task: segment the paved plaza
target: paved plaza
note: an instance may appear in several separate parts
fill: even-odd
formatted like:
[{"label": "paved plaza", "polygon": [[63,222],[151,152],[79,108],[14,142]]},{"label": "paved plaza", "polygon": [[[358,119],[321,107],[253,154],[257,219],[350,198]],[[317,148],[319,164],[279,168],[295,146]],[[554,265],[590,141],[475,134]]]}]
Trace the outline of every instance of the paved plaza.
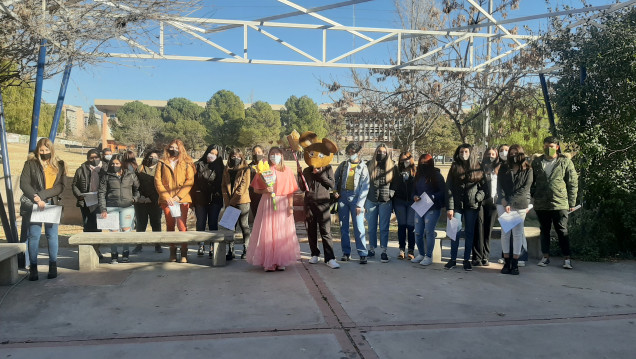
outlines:
[{"label": "paved plaza", "polygon": [[[362,266],[355,259],[335,271],[322,264],[308,264],[308,245],[301,242],[302,261],[282,272],[266,273],[242,260],[233,260],[224,267],[210,267],[208,257],[196,257],[195,247],[190,248],[191,264],[166,263],[167,253],[155,254],[150,246],[126,264],[103,264],[96,272],[78,272],[76,247],[60,247],[60,276],[53,280],[46,279],[46,265],[40,265],[40,280],[34,283],[24,280],[14,287],[0,287],[0,358],[211,358],[558,358],[628,358],[636,351],[636,262],[596,263],[574,261],[573,271],[562,270],[558,257],[546,268],[537,267],[534,260],[521,270],[521,276],[502,275],[496,259],[500,244],[493,242],[493,264],[466,272],[460,266],[447,272],[439,262],[427,267],[396,259],[397,242],[389,249],[392,261],[384,265],[377,258]],[[444,257],[449,255],[449,242],[444,240]],[[340,243],[336,241],[335,247],[340,255]]]}]

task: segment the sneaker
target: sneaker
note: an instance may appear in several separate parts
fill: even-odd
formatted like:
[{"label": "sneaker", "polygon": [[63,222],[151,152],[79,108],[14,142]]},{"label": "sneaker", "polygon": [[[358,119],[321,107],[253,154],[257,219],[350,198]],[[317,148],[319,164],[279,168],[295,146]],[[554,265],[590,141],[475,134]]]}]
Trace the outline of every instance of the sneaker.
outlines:
[{"label": "sneaker", "polygon": [[472,267],[471,262],[470,260],[464,260],[463,263],[463,269],[466,271],[472,271]]},{"label": "sneaker", "polygon": [[284,266],[277,266],[276,269],[278,271],[285,271],[286,267]]},{"label": "sneaker", "polygon": [[163,249],[162,249],[161,245],[157,245],[159,244],[155,245],[155,253],[163,253]]},{"label": "sneaker", "polygon": [[373,248],[372,248],[368,250],[368,255],[366,256],[371,257],[375,257],[375,252]]},{"label": "sneaker", "polygon": [[136,245],[134,249],[132,251],[133,254],[137,254],[143,251],[141,250],[143,249],[142,245],[138,244],[139,245]]},{"label": "sneaker", "polygon": [[214,254],[213,250],[210,250],[209,253],[209,259],[213,259],[214,255]]},{"label": "sneaker", "polygon": [[362,264],[367,264],[367,257],[365,256],[360,256],[359,263]]},{"label": "sneaker", "polygon": [[487,259],[483,259],[481,262],[481,265],[484,266],[489,266],[489,261]]},{"label": "sneaker", "polygon": [[425,257],[426,256],[419,255],[418,256],[412,259],[411,262],[413,263],[417,263],[422,261]]},{"label": "sneaker", "polygon": [[573,269],[572,265],[571,264],[571,260],[569,259],[565,259],[567,260],[564,260],[563,268],[566,269]]},{"label": "sneaker", "polygon": [[503,258],[499,258],[498,260],[498,264],[504,264],[505,262]]},{"label": "sneaker", "polygon": [[427,256],[425,256],[422,261],[419,262],[420,265],[427,266],[432,264],[432,258]]},{"label": "sneaker", "polygon": [[341,257],[341,261],[350,261],[350,254],[345,254]]},{"label": "sneaker", "polygon": [[383,252],[381,255],[381,262],[383,263],[387,263],[389,262],[389,258],[386,252]]},{"label": "sneaker", "polygon": [[397,258],[397,259],[402,260],[405,258],[405,251],[401,249],[400,250],[399,254]]},{"label": "sneaker", "polygon": [[116,258],[112,258],[110,263],[113,264],[118,264],[118,259]]},{"label": "sneaker", "polygon": [[308,261],[310,264],[314,264],[318,263],[319,259],[319,257],[317,256],[312,256],[310,260]]},{"label": "sneaker", "polygon": [[121,259],[121,262],[124,263],[128,263],[129,261],[129,256],[125,254],[124,254]]},{"label": "sneaker", "polygon": [[118,253],[111,253],[111,264],[117,264],[118,262]]},{"label": "sneaker", "polygon": [[518,261],[518,266],[521,267],[525,267],[526,265],[525,261]]},{"label": "sneaker", "polygon": [[340,266],[336,261],[335,259],[331,259],[326,263],[330,268],[335,269],[340,268]]},{"label": "sneaker", "polygon": [[200,245],[197,252],[197,256],[204,256],[205,250],[204,251],[204,246],[202,245]]},{"label": "sneaker", "polygon": [[546,257],[543,257],[537,265],[541,267],[545,267],[550,263],[550,259]]},{"label": "sneaker", "polygon": [[456,265],[456,260],[449,260],[445,266],[444,265],[444,269],[449,270],[455,267]]},{"label": "sneaker", "polygon": [[414,253],[414,251],[413,250],[409,250],[407,254],[407,258],[410,260],[413,260],[415,258]]},{"label": "sneaker", "polygon": [[481,260],[474,260],[470,261],[470,264],[473,266],[481,266]]}]

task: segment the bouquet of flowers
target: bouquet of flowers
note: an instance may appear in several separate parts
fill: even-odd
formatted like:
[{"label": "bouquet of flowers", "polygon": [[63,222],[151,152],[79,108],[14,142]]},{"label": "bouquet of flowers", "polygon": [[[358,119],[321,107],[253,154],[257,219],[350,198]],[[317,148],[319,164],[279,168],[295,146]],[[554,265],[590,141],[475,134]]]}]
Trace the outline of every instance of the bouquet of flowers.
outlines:
[{"label": "bouquet of flowers", "polygon": [[[265,161],[260,161],[257,166],[257,171],[265,183],[269,187],[273,187],[276,181],[276,175],[274,171],[269,168],[269,163]],[[275,199],[276,195],[273,191],[271,194],[273,206],[274,210],[277,210],[277,207]]]}]

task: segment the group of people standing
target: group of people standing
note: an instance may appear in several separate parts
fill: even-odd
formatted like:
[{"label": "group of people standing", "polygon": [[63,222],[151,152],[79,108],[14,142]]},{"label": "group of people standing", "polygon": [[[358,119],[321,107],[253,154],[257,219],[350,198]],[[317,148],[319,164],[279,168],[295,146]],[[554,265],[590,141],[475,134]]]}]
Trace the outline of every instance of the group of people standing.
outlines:
[{"label": "group of people standing", "polygon": [[[167,231],[187,231],[187,213],[192,206],[196,215],[196,231],[217,230],[220,212],[227,206],[236,208],[240,213],[237,225],[243,233],[244,245],[241,257],[267,271],[281,270],[301,258],[293,215],[293,195],[299,188],[305,191],[305,209],[312,265],[319,261],[318,232],[322,239],[325,263],[332,268],[338,268],[331,237],[330,211],[337,213],[340,221],[342,256],[340,261],[350,261],[352,252],[349,228],[351,218],[356,249],[361,265],[376,254],[379,230],[380,261],[389,263],[388,248],[390,215],[395,212],[398,226],[399,258],[426,266],[431,264],[435,241],[435,228],[444,207],[449,220],[456,218],[463,222],[465,245],[462,267],[469,272],[474,265],[488,265],[490,254],[489,243],[499,204],[504,212],[515,212],[524,219],[531,199],[540,222],[543,258],[537,265],[549,265],[550,228],[554,225],[564,257],[564,268],[571,269],[567,220],[576,203],[578,178],[572,162],[561,153],[557,138],[549,137],[544,140],[545,153],[530,163],[520,144],[487,149],[481,161],[471,145],[463,144],[457,148],[446,180],[430,154],[423,154],[416,160],[411,152],[402,152],[395,164],[386,145],[378,145],[371,160],[365,163],[360,157],[361,144],[351,142],[345,149],[348,159],[339,164],[334,172],[331,166],[298,168],[298,176],[283,162],[283,151],[277,147],[271,148],[266,159],[261,145],[252,148],[252,162],[248,163],[240,148],[230,148],[225,165],[221,146],[210,145],[199,160],[194,162],[179,139],[173,140],[162,150],[154,149],[146,151],[140,166],[132,150],[116,155],[109,148],[88,150],[87,159],[75,172],[72,188],[81,212],[84,232],[98,232],[97,217],[118,216],[120,231],[145,232],[149,222],[153,232],[161,231],[161,217],[163,212]],[[20,212],[23,218],[23,236],[27,237],[30,263],[29,280],[38,280],[37,260],[42,224],[29,222],[34,206],[59,205],[66,172],[65,163],[56,156],[53,142],[43,137],[25,163],[20,183],[23,193]],[[518,263],[524,236],[522,222],[501,236],[504,265],[502,273],[519,274]],[[43,225],[49,244],[49,278],[57,277],[57,223]],[[460,231],[451,242],[451,258],[443,268],[450,269],[457,265]],[[111,263],[129,261],[129,246],[124,245],[120,257],[117,246],[111,246]],[[433,203],[423,216],[413,210],[412,205],[426,195]],[[267,162],[276,181],[267,181],[256,168],[260,162]],[[97,204],[87,205],[85,194],[97,192]],[[177,245],[171,243],[169,261],[177,262]],[[187,262],[187,244],[181,244],[181,262]],[[205,243],[200,243],[197,255],[205,256]],[[231,245],[226,259],[234,259],[234,249]],[[160,254],[163,248],[157,243],[154,250]],[[132,252],[142,251],[138,244]],[[250,227],[250,212],[254,220]]]}]

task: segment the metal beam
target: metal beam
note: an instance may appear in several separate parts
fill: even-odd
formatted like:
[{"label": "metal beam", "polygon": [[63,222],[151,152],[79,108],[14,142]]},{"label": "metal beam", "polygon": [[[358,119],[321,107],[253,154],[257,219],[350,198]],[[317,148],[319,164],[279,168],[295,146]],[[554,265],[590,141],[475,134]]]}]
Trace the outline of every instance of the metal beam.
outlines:
[{"label": "metal beam", "polygon": [[[511,35],[511,33],[504,27],[502,25],[498,24],[497,20],[487,11],[480,6],[479,4],[474,1],[476,0],[466,0],[472,5],[487,18],[491,21],[502,31],[507,35]],[[513,41],[518,44],[516,45],[521,45],[521,42],[513,38]]]}]

